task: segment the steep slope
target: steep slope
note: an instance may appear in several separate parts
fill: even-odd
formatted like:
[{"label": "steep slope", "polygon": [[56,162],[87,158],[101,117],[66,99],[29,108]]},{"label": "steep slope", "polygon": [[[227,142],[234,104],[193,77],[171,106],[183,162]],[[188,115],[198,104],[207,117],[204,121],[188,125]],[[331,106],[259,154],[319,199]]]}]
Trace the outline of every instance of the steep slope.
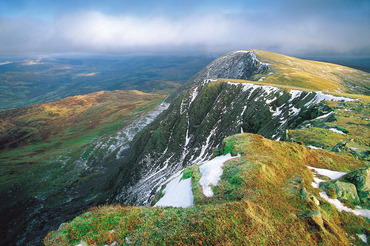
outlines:
[{"label": "steep slope", "polygon": [[218,147],[222,138],[241,132],[247,132],[256,133],[277,140],[285,140],[285,129],[293,129],[303,122],[321,116],[333,110],[324,104],[318,104],[323,100],[346,101],[356,100],[341,96],[334,96],[320,92],[313,92],[309,84],[302,90],[297,90],[297,84],[280,86],[266,85],[262,82],[256,82],[224,78],[220,79],[205,79],[198,84],[202,76],[206,78],[213,76],[229,76],[238,78],[252,76],[259,76],[258,72],[266,72],[270,71],[270,65],[261,62],[254,56],[255,51],[241,51],[227,54],[215,60],[189,81],[190,85],[196,83],[190,89],[186,90],[172,102],[168,109],[143,131],[134,138],[128,158],[124,159],[117,187],[117,195],[114,201],[129,204],[149,204],[158,192],[163,181],[174,173],[191,164],[210,158],[214,148]]},{"label": "steep slope", "polygon": [[242,154],[224,163],[223,173],[218,184],[213,187],[214,197],[205,197],[198,182],[201,176],[198,164],[188,168],[182,178],[192,178],[195,207],[186,208],[136,207],[108,206],[96,207],[60,227],[59,230],[49,233],[44,242],[48,245],[76,245],[82,241],[89,244],[138,245],[272,245],[363,245],[359,235],[367,235],[370,229],[370,223],[366,218],[349,213],[339,211],[319,195],[319,190],[312,186],[313,179],[311,170],[306,166],[318,166],[343,171],[364,167],[366,164],[350,155],[339,155],[332,152],[307,148],[295,143],[269,140],[255,134],[239,134],[226,138],[223,142],[220,153],[225,154],[229,152]]},{"label": "steep slope", "polygon": [[132,137],[165,108],[158,106],[163,99],[164,95],[142,93],[138,91],[102,91],[86,95],[71,97],[55,102],[0,112],[0,137],[1,141],[0,162],[0,190],[1,244],[8,245],[16,244],[25,245],[37,245],[46,232],[85,208],[101,203],[107,199],[105,191],[109,185],[108,179],[116,170],[114,165],[109,160],[114,161],[116,157],[125,147]]}]

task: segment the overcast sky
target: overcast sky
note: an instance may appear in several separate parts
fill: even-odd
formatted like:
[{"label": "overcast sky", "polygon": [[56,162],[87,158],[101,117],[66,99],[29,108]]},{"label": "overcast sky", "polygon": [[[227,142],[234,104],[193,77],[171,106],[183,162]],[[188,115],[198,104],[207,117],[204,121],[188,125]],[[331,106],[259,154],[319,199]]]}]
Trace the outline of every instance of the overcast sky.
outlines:
[{"label": "overcast sky", "polygon": [[370,0],[287,0],[283,1],[273,0],[183,0],[136,0],[132,1],[120,0],[0,0],[0,55],[82,53],[147,54],[156,53],[171,54],[214,54],[243,49],[260,49],[292,55],[318,56],[316,55],[361,56],[370,57]]}]

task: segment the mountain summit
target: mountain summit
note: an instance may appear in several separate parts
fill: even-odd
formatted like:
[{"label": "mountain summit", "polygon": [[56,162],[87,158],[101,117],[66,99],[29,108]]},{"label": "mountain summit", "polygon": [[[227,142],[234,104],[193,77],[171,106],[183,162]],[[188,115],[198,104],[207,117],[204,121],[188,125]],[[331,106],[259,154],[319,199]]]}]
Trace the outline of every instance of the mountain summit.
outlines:
[{"label": "mountain summit", "polygon": [[[340,95],[336,96],[312,89],[318,88],[328,92],[332,90],[349,90],[356,87],[356,93],[366,89],[365,82],[354,80],[356,74],[362,78],[366,73],[336,65],[303,60],[276,54],[260,51],[249,50],[232,52],[218,58],[192,77],[183,88],[183,92],[172,102],[168,109],[142,131],[138,133],[131,144],[129,153],[123,160],[122,170],[119,176],[116,185],[118,193],[114,201],[126,204],[149,205],[160,190],[162,181],[189,165],[199,163],[212,157],[214,149],[219,147],[224,137],[243,132],[255,133],[271,139],[280,140],[286,140],[286,130],[295,128],[305,121],[330,113],[331,109],[325,104],[320,104],[323,100],[342,101],[350,101],[354,100]],[[333,71],[340,71],[337,76]],[[357,85],[351,87],[350,83]]]}]

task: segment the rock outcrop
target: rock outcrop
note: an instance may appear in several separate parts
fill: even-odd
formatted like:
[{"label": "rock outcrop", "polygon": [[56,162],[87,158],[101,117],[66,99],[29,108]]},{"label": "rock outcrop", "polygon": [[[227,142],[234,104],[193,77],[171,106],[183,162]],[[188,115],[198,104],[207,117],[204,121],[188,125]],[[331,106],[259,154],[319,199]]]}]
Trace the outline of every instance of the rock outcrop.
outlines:
[{"label": "rock outcrop", "polygon": [[340,179],[351,183],[356,187],[358,196],[361,202],[367,205],[368,206],[370,206],[370,167],[366,167],[368,168],[360,169],[356,170],[345,175]]},{"label": "rock outcrop", "polygon": [[325,182],[320,184],[320,188],[326,192],[330,198],[337,199],[343,202],[348,202],[354,205],[358,205],[360,202],[355,185],[351,183],[339,181],[340,180],[334,180],[336,181]]},{"label": "rock outcrop", "polygon": [[349,173],[337,180],[320,183],[320,188],[326,192],[328,196],[332,198],[337,199],[343,202],[348,202],[354,206],[357,205],[364,205],[368,207],[370,206],[370,167],[366,167],[368,168],[359,169]]}]

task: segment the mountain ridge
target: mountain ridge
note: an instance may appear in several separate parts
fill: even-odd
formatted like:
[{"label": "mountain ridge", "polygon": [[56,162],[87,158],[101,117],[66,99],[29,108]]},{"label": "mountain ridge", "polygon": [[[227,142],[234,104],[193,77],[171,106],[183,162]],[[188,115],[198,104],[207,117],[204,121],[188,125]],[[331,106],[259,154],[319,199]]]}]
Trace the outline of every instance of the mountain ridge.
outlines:
[{"label": "mountain ridge", "polygon": [[[84,208],[100,204],[118,202],[128,205],[149,205],[160,194],[162,187],[175,172],[181,171],[190,165],[200,163],[222,152],[222,141],[231,135],[247,132],[264,136],[276,140],[285,140],[300,143],[311,143],[307,136],[312,132],[310,127],[324,133],[318,137],[319,141],[331,132],[330,128],[340,131],[354,132],[354,127],[361,130],[354,133],[359,136],[359,132],[366,130],[366,120],[369,102],[369,97],[358,94],[345,93],[346,91],[334,91],[335,97],[320,83],[328,79],[318,80],[320,92],[300,78],[307,76],[307,71],[286,78],[283,72],[292,72],[276,65],[276,57],[262,56],[255,50],[228,53],[207,66],[189,80],[187,85],[167,100],[171,105],[161,107],[162,113],[143,123],[141,128],[135,131],[122,141],[115,138],[104,143],[98,141],[92,142],[80,155],[84,160],[68,164],[86,168],[87,171],[80,176],[81,180],[93,180],[95,167],[103,166],[109,169],[99,180],[100,190],[89,190],[95,183],[87,181],[83,187],[69,190],[78,194],[90,194],[84,201],[72,197],[72,201],[64,203],[70,206],[74,213],[78,213],[78,204]],[[354,149],[350,151],[343,146],[338,149],[344,159],[348,158],[352,161],[353,155],[358,154],[356,167],[362,166],[367,157]],[[361,93],[366,89],[367,82],[360,81],[358,88],[346,87],[347,83],[338,80],[330,83],[352,92]],[[364,136],[356,138],[351,142],[357,144],[352,147],[366,149],[366,131]],[[336,136],[325,148],[334,147],[334,141],[344,140],[340,133],[331,133]],[[159,99],[156,103],[145,106],[143,112],[148,112],[159,104]],[[122,121],[116,127],[124,125],[133,129],[136,121],[132,120],[130,124]],[[63,212],[70,213],[60,207],[57,215],[62,216]],[[342,121],[348,116],[351,124]],[[107,155],[101,155],[100,150],[107,151]],[[336,125],[337,114],[341,124]],[[345,139],[347,145],[352,146],[349,140]],[[339,107],[349,110],[343,112]],[[117,136],[125,133],[118,131]],[[350,130],[343,129],[343,124]],[[363,78],[355,76],[351,79]],[[99,196],[99,191],[105,194]],[[347,113],[353,112],[352,117]],[[56,230],[57,224],[52,225]],[[55,196],[61,198],[63,194]],[[266,139],[265,144],[271,141]],[[134,212],[138,208],[132,208]],[[275,63],[271,62],[274,57]],[[334,100],[329,102],[323,100]]]}]

